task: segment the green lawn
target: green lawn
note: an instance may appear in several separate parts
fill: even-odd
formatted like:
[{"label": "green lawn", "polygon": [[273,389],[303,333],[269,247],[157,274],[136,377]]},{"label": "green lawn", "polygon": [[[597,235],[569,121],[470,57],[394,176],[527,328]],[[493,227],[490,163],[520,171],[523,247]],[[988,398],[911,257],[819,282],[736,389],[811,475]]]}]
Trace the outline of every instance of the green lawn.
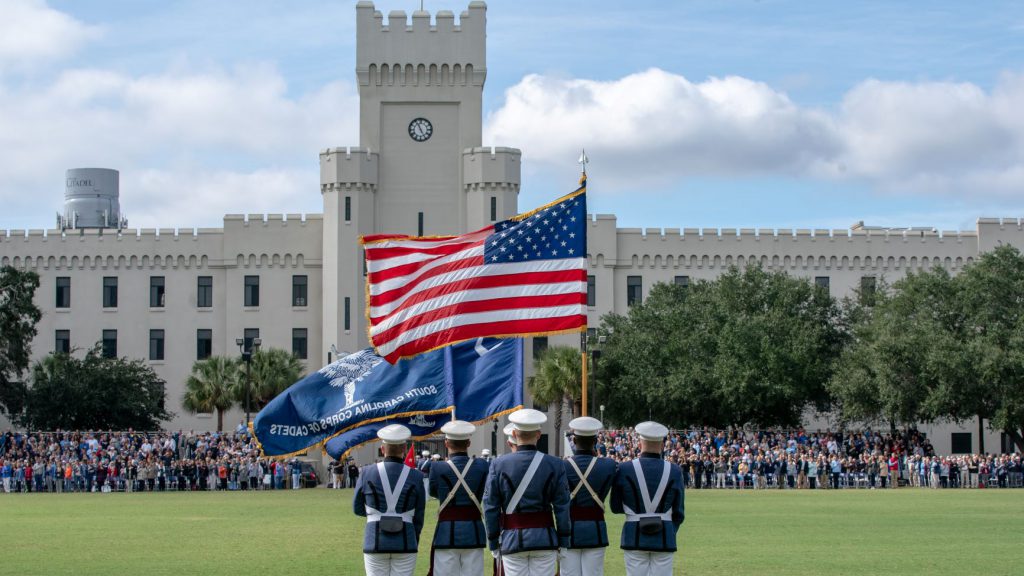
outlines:
[{"label": "green lawn", "polygon": [[[163,494],[0,495],[0,574],[35,575],[187,575],[191,574],[336,576],[362,573],[362,522],[351,514],[351,492],[321,489],[296,492]],[[903,489],[886,491],[768,491],[764,492],[690,491],[687,495],[687,520],[680,533],[675,573],[695,575],[840,574],[862,575],[943,574],[1007,575],[1024,573],[1024,490],[935,491]],[[623,575],[621,552],[614,546],[607,552],[606,575]],[[426,574],[428,544],[420,555],[419,574]],[[610,530],[617,535],[621,522],[616,516]],[[432,520],[428,519],[425,540],[432,534]],[[436,514],[436,502],[432,502],[428,515]]]}]

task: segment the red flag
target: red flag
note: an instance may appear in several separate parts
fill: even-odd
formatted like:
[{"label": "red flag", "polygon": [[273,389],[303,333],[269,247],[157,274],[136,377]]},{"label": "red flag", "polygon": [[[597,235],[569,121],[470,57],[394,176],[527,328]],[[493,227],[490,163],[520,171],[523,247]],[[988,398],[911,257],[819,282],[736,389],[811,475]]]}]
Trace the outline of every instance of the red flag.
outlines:
[{"label": "red flag", "polygon": [[411,444],[409,450],[405,458],[404,463],[407,466],[414,469],[416,468],[414,446]]},{"label": "red flag", "polygon": [[585,182],[578,190],[546,206],[461,236],[423,238],[397,235],[362,236],[367,266],[368,321],[371,344],[390,363],[441,347],[475,338],[550,334],[585,330],[587,321],[586,228]]}]

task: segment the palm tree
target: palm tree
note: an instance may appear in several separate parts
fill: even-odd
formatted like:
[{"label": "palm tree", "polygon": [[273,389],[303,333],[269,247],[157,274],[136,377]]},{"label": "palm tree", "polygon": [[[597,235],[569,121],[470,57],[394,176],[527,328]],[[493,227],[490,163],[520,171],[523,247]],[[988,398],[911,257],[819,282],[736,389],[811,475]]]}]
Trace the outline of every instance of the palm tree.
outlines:
[{"label": "palm tree", "polygon": [[[301,361],[293,354],[283,349],[275,348],[261,349],[253,354],[251,365],[252,406],[257,410],[261,409],[275,397],[303,377],[304,367]],[[236,398],[239,402],[244,402],[245,396],[245,374],[240,374],[239,385],[235,388]]]},{"label": "palm tree", "polygon": [[232,358],[221,356],[213,356],[207,359],[195,362],[192,368],[192,373],[187,379],[182,400],[183,407],[192,413],[217,411],[217,430],[221,431],[223,427],[223,413],[234,405],[235,400],[233,390],[237,386],[238,376],[238,362]]},{"label": "palm tree", "polygon": [[535,401],[540,404],[549,404],[557,401],[558,408],[555,414],[555,426],[557,438],[561,438],[562,411],[567,402],[574,415],[579,409],[578,404],[582,389],[581,352],[576,348],[565,346],[555,346],[547,349],[538,360],[535,366],[535,375],[530,378],[530,391]]}]

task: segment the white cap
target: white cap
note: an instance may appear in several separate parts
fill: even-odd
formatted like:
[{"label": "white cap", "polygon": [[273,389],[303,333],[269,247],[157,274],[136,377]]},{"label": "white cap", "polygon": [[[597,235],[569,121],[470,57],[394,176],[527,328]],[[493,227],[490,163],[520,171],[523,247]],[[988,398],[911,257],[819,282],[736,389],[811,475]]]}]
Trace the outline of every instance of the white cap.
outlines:
[{"label": "white cap", "polygon": [[454,440],[469,440],[475,430],[475,426],[467,421],[455,420],[446,423],[442,426],[441,431],[447,439]]},{"label": "white cap", "polygon": [[516,430],[527,432],[535,431],[539,431],[542,425],[547,421],[547,417],[544,413],[534,409],[521,409],[514,412],[509,415],[509,420],[514,426]]},{"label": "white cap", "polygon": [[440,455],[435,453],[435,454],[432,455],[432,459],[434,460],[438,460],[440,459]]},{"label": "white cap", "polygon": [[509,423],[503,428],[503,432],[506,436],[511,438],[513,430],[515,429],[515,425],[511,423]]},{"label": "white cap", "polygon": [[651,421],[646,421],[636,425],[635,429],[642,439],[650,441],[662,441],[668,434],[668,428],[659,423]]},{"label": "white cap", "polygon": [[569,423],[569,427],[576,436],[582,436],[589,437],[596,436],[598,432],[603,428],[602,422],[594,417],[584,416],[573,419]]},{"label": "white cap", "polygon": [[485,456],[489,456],[491,453],[489,449],[485,448],[482,451],[482,455]]},{"label": "white cap", "polygon": [[428,450],[422,450],[421,453],[422,456],[426,457],[430,456],[430,451]]},{"label": "white cap", "polygon": [[405,426],[398,424],[392,424],[380,429],[377,434],[380,439],[386,444],[393,444],[398,445],[405,444],[411,436],[411,431]]}]

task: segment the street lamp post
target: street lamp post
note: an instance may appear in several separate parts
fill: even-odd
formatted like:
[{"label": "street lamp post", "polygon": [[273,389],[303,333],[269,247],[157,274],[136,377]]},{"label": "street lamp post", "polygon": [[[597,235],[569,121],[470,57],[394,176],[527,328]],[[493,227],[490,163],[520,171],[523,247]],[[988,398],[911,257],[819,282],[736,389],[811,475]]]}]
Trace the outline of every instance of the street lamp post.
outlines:
[{"label": "street lamp post", "polygon": [[253,338],[248,344],[246,338],[236,339],[236,344],[238,345],[242,359],[246,366],[245,408],[246,416],[246,424],[250,424],[251,388],[251,365],[253,354],[257,351],[261,344],[261,339]]},{"label": "street lamp post", "polygon": [[605,408],[605,405],[601,404],[599,408],[600,410],[601,420],[603,424],[604,421],[604,416],[603,416]]},{"label": "street lamp post", "polygon": [[600,349],[591,350],[592,368],[593,366],[592,375],[594,385],[591,392],[591,413],[594,412],[593,408],[597,403],[597,380],[598,362],[601,357],[602,353]]}]

